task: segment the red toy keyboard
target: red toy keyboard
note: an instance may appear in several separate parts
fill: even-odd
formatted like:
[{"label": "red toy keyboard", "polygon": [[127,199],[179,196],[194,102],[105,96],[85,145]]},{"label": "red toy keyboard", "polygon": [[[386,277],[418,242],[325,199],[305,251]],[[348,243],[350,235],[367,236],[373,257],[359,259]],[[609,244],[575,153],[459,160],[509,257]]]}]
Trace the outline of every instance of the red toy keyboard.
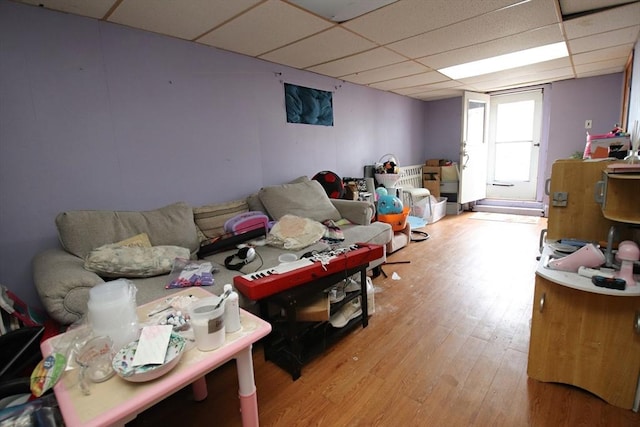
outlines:
[{"label": "red toy keyboard", "polygon": [[354,248],[333,257],[326,264],[306,258],[267,269],[235,277],[234,282],[235,287],[244,295],[253,300],[259,300],[277,293],[309,282],[327,276],[370,263],[371,261],[381,258],[384,254],[383,246],[363,243],[358,243]]}]

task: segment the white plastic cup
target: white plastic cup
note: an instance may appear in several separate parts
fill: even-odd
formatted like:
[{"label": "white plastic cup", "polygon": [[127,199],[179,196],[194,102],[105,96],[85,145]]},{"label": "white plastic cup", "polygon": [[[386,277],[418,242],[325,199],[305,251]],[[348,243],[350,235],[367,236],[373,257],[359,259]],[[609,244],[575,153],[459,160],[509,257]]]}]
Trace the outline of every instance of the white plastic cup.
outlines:
[{"label": "white plastic cup", "polygon": [[188,309],[190,318],[190,322],[193,329],[196,346],[200,351],[212,351],[222,346],[225,342],[224,303],[224,302],[217,308],[215,308],[220,300],[218,297],[210,297],[201,299],[191,304]]}]

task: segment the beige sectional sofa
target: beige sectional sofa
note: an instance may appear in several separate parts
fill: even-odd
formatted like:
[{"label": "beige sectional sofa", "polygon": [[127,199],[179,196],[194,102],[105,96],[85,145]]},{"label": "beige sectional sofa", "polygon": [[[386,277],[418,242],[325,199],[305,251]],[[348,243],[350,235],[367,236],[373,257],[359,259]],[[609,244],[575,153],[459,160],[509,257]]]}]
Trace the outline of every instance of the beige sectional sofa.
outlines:
[{"label": "beige sectional sofa", "polygon": [[[318,182],[302,177],[290,183],[263,188],[245,199],[211,205],[195,207],[180,202],[151,211],[128,212],[120,211],[72,211],[60,213],[55,220],[61,246],[38,254],[33,261],[34,282],[44,307],[53,318],[63,324],[70,324],[81,319],[86,312],[90,289],[97,284],[118,277],[118,272],[98,273],[87,269],[84,261],[98,249],[146,233],[152,247],[175,247],[188,249],[192,259],[196,259],[202,242],[223,233],[222,226],[226,220],[246,211],[262,211],[276,222],[287,214],[319,221],[331,218],[339,223],[345,239],[337,246],[347,246],[357,242],[385,245],[392,240],[393,235],[390,224],[373,221],[374,207],[370,202],[329,199]],[[234,276],[253,272],[277,265],[279,256],[285,252],[292,252],[299,256],[309,251],[328,249],[331,244],[321,240],[304,248],[289,250],[267,244],[255,247],[257,255],[254,261],[247,264],[238,272],[224,267],[224,259],[237,252],[236,247],[204,257],[218,269],[214,274],[214,284],[206,289],[219,295],[225,283],[233,283]],[[141,304],[171,294],[179,289],[165,289],[170,277],[166,270],[160,273],[152,269],[130,274],[128,269],[126,275],[137,287],[137,303]],[[255,303],[241,296],[241,306],[253,311]],[[372,268],[384,262],[383,258],[371,263]]]}]

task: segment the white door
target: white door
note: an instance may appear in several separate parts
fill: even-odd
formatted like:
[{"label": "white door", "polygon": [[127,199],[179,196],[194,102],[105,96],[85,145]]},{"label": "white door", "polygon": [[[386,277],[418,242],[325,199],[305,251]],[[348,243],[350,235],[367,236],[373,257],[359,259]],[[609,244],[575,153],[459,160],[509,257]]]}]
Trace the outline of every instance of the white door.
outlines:
[{"label": "white door", "polygon": [[465,92],[463,99],[463,116],[460,157],[460,178],[458,203],[464,204],[486,198],[487,157],[488,147],[488,126],[490,103],[490,97],[484,94],[469,92]]},{"label": "white door", "polygon": [[487,179],[487,198],[527,201],[536,201],[538,163],[540,150],[540,141],[542,117],[542,90],[491,96],[491,103],[488,164]]}]

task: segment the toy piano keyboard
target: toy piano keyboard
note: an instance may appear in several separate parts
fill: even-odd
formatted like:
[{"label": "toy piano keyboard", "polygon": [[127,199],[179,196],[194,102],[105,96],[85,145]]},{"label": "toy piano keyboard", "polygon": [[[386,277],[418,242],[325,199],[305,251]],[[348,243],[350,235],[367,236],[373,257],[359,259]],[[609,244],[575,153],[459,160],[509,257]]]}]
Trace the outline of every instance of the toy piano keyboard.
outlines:
[{"label": "toy piano keyboard", "polygon": [[253,300],[259,300],[283,291],[309,282],[317,279],[370,263],[371,261],[381,258],[384,254],[384,246],[360,243],[346,248],[334,251],[324,258],[322,253],[310,258],[303,258],[293,262],[281,264],[275,267],[235,277],[234,282],[235,287],[244,295]]}]

